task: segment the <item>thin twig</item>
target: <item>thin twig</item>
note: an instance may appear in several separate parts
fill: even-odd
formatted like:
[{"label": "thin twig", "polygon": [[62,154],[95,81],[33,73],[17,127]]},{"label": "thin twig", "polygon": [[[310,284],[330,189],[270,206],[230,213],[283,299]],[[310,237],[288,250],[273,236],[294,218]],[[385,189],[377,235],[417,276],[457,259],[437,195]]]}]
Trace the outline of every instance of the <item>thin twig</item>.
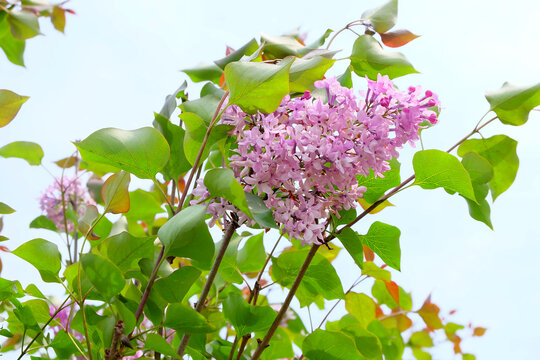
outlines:
[{"label": "thin twig", "polygon": [[179,202],[176,212],[179,212],[182,208],[187,194],[187,190],[190,186],[192,181],[195,174],[194,170],[198,167],[202,157],[205,148],[210,136],[211,131],[213,127],[216,122],[222,106],[229,94],[229,91],[226,91],[222,97],[218,105],[211,121],[206,132],[200,149],[189,176],[188,180],[185,185],[185,189],[182,194],[182,196]]},{"label": "thin twig", "polygon": [[45,329],[50,323],[58,314],[61,311],[65,308],[71,305],[71,303],[67,305],[66,304],[68,300],[69,300],[71,296],[68,296],[64,301],[58,308],[50,317],[48,321],[44,324],[38,333],[33,337],[21,354],[16,360],[20,360],[28,351],[30,347],[35,341],[43,332]]},{"label": "thin twig", "polygon": [[279,326],[301,282],[307,270],[317,251],[321,245],[313,245],[310,250],[294,282],[291,287],[289,292],[283,304],[274,321],[263,339],[259,344],[253,355],[251,360],[258,360],[262,353],[268,345],[270,340]]},{"label": "thin twig", "polygon": [[[221,246],[210,271],[205,285],[197,302],[195,310],[199,313],[204,308],[207,297],[210,291],[228,246],[232,237],[239,225],[237,222],[238,216],[233,213],[232,216],[234,220],[228,223],[222,242]],[[177,350],[177,354],[182,357],[191,336],[190,334],[184,334]]]}]

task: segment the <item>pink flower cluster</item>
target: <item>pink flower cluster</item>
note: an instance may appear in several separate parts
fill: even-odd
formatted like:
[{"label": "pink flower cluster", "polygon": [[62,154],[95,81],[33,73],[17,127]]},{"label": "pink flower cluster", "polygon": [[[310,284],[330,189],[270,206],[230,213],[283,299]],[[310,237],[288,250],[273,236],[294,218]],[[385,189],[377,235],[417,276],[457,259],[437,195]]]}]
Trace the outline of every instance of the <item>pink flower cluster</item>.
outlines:
[{"label": "pink flower cluster", "polygon": [[[64,209],[73,209],[77,213],[79,217],[83,215],[87,205],[95,205],[94,201],[90,198],[87,189],[81,185],[79,178],[75,177],[69,178],[64,176],[60,178],[56,178],[54,183],[45,190],[40,199],[40,204],[41,210],[45,212],[47,217],[53,221],[59,230],[65,230],[64,213]],[[74,231],[74,224],[66,218],[67,228],[68,232]]]},{"label": "pink flower cluster", "polygon": [[[233,134],[237,136],[237,154],[230,157],[230,164],[239,182],[245,186],[246,191],[253,191],[263,198],[267,206],[272,210],[275,219],[289,236],[299,239],[304,243],[321,243],[330,215],[356,206],[357,201],[367,189],[358,185],[356,175],[367,176],[372,169],[376,176],[382,177],[389,168],[388,161],[399,156],[398,149],[408,142],[412,143],[419,139],[419,130],[427,124],[437,123],[437,114],[429,108],[440,106],[437,96],[430,91],[423,93],[419,87],[411,87],[406,91],[398,91],[388,77],[379,75],[377,81],[367,80],[368,89],[358,101],[352,89],[341,86],[335,78],[315,82],[316,87],[326,92],[326,101],[320,98],[314,99],[309,92],[298,98],[285,97],[276,111],[270,114],[247,115],[237,106],[228,106],[222,116],[222,123],[234,125]],[[208,212],[218,218],[231,208],[221,198],[211,202]],[[201,196],[200,202],[209,196],[200,182],[194,195]]]}]

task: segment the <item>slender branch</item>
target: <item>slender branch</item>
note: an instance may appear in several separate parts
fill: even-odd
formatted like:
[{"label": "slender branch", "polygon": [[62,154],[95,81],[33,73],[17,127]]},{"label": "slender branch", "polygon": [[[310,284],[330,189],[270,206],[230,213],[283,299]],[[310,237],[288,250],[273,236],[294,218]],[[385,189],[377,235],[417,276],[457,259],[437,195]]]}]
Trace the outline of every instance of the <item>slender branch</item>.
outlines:
[{"label": "slender branch", "polygon": [[259,344],[252,357],[251,360],[258,360],[262,353],[268,345],[270,340],[279,326],[303,278],[307,270],[317,251],[321,245],[313,245],[310,250],[294,282],[291,287],[289,292],[280,310],[270,328],[266,334],[264,338]]},{"label": "slender branch", "polygon": [[[327,313],[318,326],[317,329],[320,329],[321,327],[327,319],[328,317],[342,300],[343,299],[338,299],[338,300],[333,306]],[[345,293],[345,295],[346,295],[352,291],[354,287],[355,287],[360,283],[369,277],[366,274],[362,279],[362,274],[350,287]]]},{"label": "slender branch", "polygon": [[198,167],[202,157],[202,155],[209,139],[211,131],[215,123],[216,122],[222,106],[229,94],[229,91],[226,91],[222,97],[218,105],[211,121],[206,132],[198,154],[196,159],[194,163],[187,182],[186,181],[185,189],[182,194],[182,196],[179,202],[176,212],[178,212],[182,209],[187,193],[192,181],[195,174],[194,170]]},{"label": "slender branch", "polygon": [[151,290],[156,279],[158,270],[164,260],[163,256],[164,256],[165,247],[163,245],[156,261],[150,277],[138,307],[135,314],[137,324],[143,312],[144,307],[148,299]]},{"label": "slender branch", "polygon": [[38,333],[33,337],[21,354],[17,359],[18,360],[22,359],[22,358],[28,351],[30,347],[36,340],[44,331],[45,329],[50,323],[58,314],[61,311],[65,308],[71,305],[71,303],[67,305],[65,304],[67,303],[71,296],[68,296],[64,301],[58,308],[50,317],[48,321],[44,324]]},{"label": "slender branch", "polygon": [[[210,271],[206,283],[198,300],[195,310],[199,313],[203,309],[208,295],[210,291],[228,246],[234,233],[239,226],[237,222],[238,218],[236,214],[232,214],[233,221],[229,222],[226,229],[221,246]],[[185,351],[191,335],[189,334],[184,334],[176,353],[181,357]]]},{"label": "slender branch", "polygon": [[154,184],[160,191],[163,197],[169,206],[173,215],[175,212],[174,205],[172,204],[167,195],[162,188],[160,183],[155,179],[153,179]]}]

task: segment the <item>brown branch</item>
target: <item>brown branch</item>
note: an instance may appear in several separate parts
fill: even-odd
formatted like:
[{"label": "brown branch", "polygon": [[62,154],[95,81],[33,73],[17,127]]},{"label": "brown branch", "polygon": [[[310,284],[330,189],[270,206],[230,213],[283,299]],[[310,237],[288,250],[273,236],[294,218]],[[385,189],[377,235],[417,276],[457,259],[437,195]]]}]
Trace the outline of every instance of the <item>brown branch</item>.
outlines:
[{"label": "brown branch", "polygon": [[120,318],[114,328],[113,336],[110,348],[109,349],[105,349],[105,360],[115,360],[121,358],[121,356],[117,349],[118,343],[123,332],[124,325],[122,320]]},{"label": "brown branch", "polygon": [[[208,278],[199,298],[195,309],[197,312],[201,312],[205,305],[206,299],[210,291],[228,246],[234,233],[239,226],[238,222],[238,217],[235,213],[231,213],[232,220],[228,223],[222,242],[221,246],[215,260],[209,273]],[[184,334],[177,350],[177,354],[182,357],[185,350],[190,339],[191,334]]]},{"label": "brown branch", "polygon": [[289,292],[282,306],[270,328],[266,334],[264,338],[259,344],[252,357],[251,360],[258,360],[260,356],[265,349],[268,345],[270,340],[279,326],[303,278],[307,270],[317,251],[321,245],[313,245],[310,250],[294,282],[291,287]]}]

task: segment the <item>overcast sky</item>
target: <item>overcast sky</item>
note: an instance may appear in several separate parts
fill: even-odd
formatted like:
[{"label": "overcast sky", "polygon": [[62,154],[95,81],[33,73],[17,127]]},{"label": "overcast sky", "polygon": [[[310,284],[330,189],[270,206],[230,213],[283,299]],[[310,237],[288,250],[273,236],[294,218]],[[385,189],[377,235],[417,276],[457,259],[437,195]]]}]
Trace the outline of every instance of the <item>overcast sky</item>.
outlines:
[{"label": "overcast sky", "polygon": [[[94,131],[106,127],[133,129],[151,125],[154,111],[159,111],[165,96],[177,88],[186,77],[178,70],[223,57],[226,45],[239,47],[262,32],[275,36],[299,27],[314,40],[328,28],[336,30],[359,17],[364,10],[383,2],[367,1],[255,2],[247,1],[87,1],[75,0],[66,5],[77,12],[77,16],[68,16],[65,36],[44,23],[42,32],[47,35],[28,40],[25,58],[27,68],[13,66],[0,53],[0,87],[31,97],[11,124],[0,130],[0,146],[15,140],[36,141],[44,147],[46,167],[59,175],[59,169],[51,162],[70,155],[76,148],[69,142],[84,138]],[[485,138],[503,132],[517,140],[521,165],[514,186],[496,201],[492,210],[493,231],[470,218],[464,200],[440,190],[408,189],[391,200],[396,206],[370,218],[355,229],[365,232],[374,219],[398,226],[402,232],[402,273],[392,275],[398,283],[413,294],[417,308],[429,293],[445,312],[457,308],[456,320],[488,327],[484,338],[464,342],[462,348],[477,355],[478,360],[537,358],[539,336],[540,272],[537,259],[540,252],[537,205],[540,200],[540,182],[538,140],[540,113],[535,113],[524,127],[516,128],[495,124],[482,131]],[[540,83],[540,27],[538,23],[540,3],[533,0],[495,1],[440,1],[404,0],[400,2],[398,28],[405,28],[423,36],[401,49],[421,74],[400,78],[397,82],[400,87],[419,84],[437,93],[444,107],[439,124],[424,135],[425,148],[446,149],[471,130],[488,108],[483,91],[497,89],[506,81],[521,85]],[[5,217],[3,234],[11,239],[6,245],[13,249],[23,242],[42,235],[57,241],[51,234],[27,229],[29,222],[40,214],[37,197],[53,180],[43,168],[29,166],[21,160],[0,158],[1,180],[0,200],[17,209],[16,213]],[[19,279],[25,285],[39,277],[27,264],[8,254],[1,254],[4,278]],[[348,56],[355,36],[345,32],[332,45],[332,49],[343,49],[339,56]],[[337,266],[346,289],[354,279],[346,276],[354,265],[343,253]],[[410,176],[412,151],[406,149],[401,156],[403,178]],[[452,359],[450,352],[444,351],[435,359]],[[329,72],[339,76],[343,63]]]}]

